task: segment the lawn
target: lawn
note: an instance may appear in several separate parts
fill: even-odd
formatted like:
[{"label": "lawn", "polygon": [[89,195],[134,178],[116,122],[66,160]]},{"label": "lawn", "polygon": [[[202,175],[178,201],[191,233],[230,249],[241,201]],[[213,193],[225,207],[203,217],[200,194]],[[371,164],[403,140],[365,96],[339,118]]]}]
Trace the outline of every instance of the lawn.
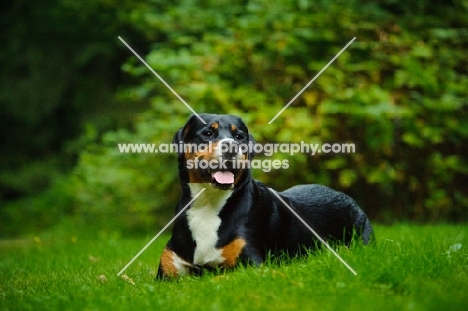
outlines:
[{"label": "lawn", "polygon": [[434,226],[396,225],[392,226],[376,226],[377,244],[367,247],[356,245],[350,248],[339,248],[338,253],[358,273],[356,277],[326,249],[305,259],[297,259],[287,264],[267,264],[259,268],[245,267],[218,274],[210,274],[200,277],[187,277],[177,281],[165,282],[154,281],[159,255],[168,236],[161,237],[138,258],[124,273],[124,279],[116,275],[125,265],[151,238],[130,240],[118,237],[93,239],[64,234],[47,238],[39,236],[24,240],[0,241],[0,310],[228,310],[466,310],[468,303],[468,226],[438,225]]}]

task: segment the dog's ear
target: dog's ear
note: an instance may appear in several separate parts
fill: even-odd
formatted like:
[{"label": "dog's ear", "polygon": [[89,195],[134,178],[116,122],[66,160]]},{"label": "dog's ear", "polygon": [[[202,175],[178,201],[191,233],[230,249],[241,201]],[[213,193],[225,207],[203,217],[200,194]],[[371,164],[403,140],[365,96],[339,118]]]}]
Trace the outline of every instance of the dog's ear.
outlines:
[{"label": "dog's ear", "polygon": [[187,120],[187,121],[185,125],[175,133],[172,144],[178,144],[184,141],[184,137],[185,139],[188,132],[189,132],[191,127],[193,126],[194,120],[195,119],[193,115]]},{"label": "dog's ear", "polygon": [[249,132],[247,127],[241,118],[237,117],[236,116],[237,122],[240,126],[240,127],[244,132],[248,134],[248,140],[247,144],[248,148],[248,157],[250,161],[255,155],[254,147],[256,143],[255,139],[254,139],[252,134],[250,133]]},{"label": "dog's ear", "polygon": [[184,142],[184,140],[189,138],[187,137],[191,129],[192,128],[196,125],[198,121],[198,117],[196,115],[192,115],[187,121],[183,128],[179,129],[175,134],[173,139],[173,143],[179,144],[180,142]]},{"label": "dog's ear", "polygon": [[253,159],[253,158],[256,154],[254,150],[255,149],[254,147],[256,143],[255,139],[254,139],[252,134],[249,133],[249,144],[248,142],[249,148],[249,160]]},{"label": "dog's ear", "polygon": [[173,138],[172,144],[176,151],[176,155],[177,153],[178,155],[179,162],[180,162],[184,153],[183,150],[183,128],[182,128],[177,131],[176,132]]},{"label": "dog's ear", "polygon": [[178,130],[175,134],[173,138],[173,139],[172,143],[177,145],[181,142],[183,142],[183,128],[182,128]]}]

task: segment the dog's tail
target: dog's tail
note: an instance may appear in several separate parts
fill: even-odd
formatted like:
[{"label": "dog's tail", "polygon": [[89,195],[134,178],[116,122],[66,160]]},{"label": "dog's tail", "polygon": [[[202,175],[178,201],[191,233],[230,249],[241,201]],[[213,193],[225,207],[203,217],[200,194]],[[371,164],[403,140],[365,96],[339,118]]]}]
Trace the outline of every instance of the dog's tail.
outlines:
[{"label": "dog's tail", "polygon": [[357,228],[359,228],[361,239],[364,245],[367,245],[374,242],[375,240],[375,236],[374,231],[370,222],[369,218],[362,212],[362,215],[360,215],[358,222]]}]

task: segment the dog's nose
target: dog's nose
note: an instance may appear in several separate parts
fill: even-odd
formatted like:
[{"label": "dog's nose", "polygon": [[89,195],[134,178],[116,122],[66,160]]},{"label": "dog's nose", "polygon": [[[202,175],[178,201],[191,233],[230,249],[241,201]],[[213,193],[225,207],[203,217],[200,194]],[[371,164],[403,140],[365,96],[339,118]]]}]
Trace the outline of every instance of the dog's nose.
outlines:
[{"label": "dog's nose", "polygon": [[239,143],[233,140],[229,139],[225,140],[220,141],[219,146],[219,153],[223,158],[228,159],[236,158],[239,152]]}]

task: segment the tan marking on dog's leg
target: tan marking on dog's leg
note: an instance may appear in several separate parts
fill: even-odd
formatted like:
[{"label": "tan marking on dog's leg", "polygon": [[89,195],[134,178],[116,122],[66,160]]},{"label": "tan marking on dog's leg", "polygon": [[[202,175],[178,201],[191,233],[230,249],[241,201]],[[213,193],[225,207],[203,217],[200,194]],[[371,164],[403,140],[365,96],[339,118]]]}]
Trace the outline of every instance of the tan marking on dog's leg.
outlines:
[{"label": "tan marking on dog's leg", "polygon": [[189,274],[191,269],[192,265],[181,258],[174,252],[167,248],[165,248],[161,256],[160,262],[161,266],[164,276],[169,277],[175,277]]},{"label": "tan marking on dog's leg", "polygon": [[165,276],[168,276],[173,277],[177,275],[177,269],[174,262],[173,255],[174,253],[170,250],[166,248],[165,248],[161,256],[160,261],[161,267],[163,272]]},{"label": "tan marking on dog's leg", "polygon": [[246,244],[245,240],[241,239],[242,238],[237,238],[227,245],[222,248],[222,257],[225,259],[223,263],[223,266],[228,267],[233,267],[237,264],[237,260],[243,248]]}]

